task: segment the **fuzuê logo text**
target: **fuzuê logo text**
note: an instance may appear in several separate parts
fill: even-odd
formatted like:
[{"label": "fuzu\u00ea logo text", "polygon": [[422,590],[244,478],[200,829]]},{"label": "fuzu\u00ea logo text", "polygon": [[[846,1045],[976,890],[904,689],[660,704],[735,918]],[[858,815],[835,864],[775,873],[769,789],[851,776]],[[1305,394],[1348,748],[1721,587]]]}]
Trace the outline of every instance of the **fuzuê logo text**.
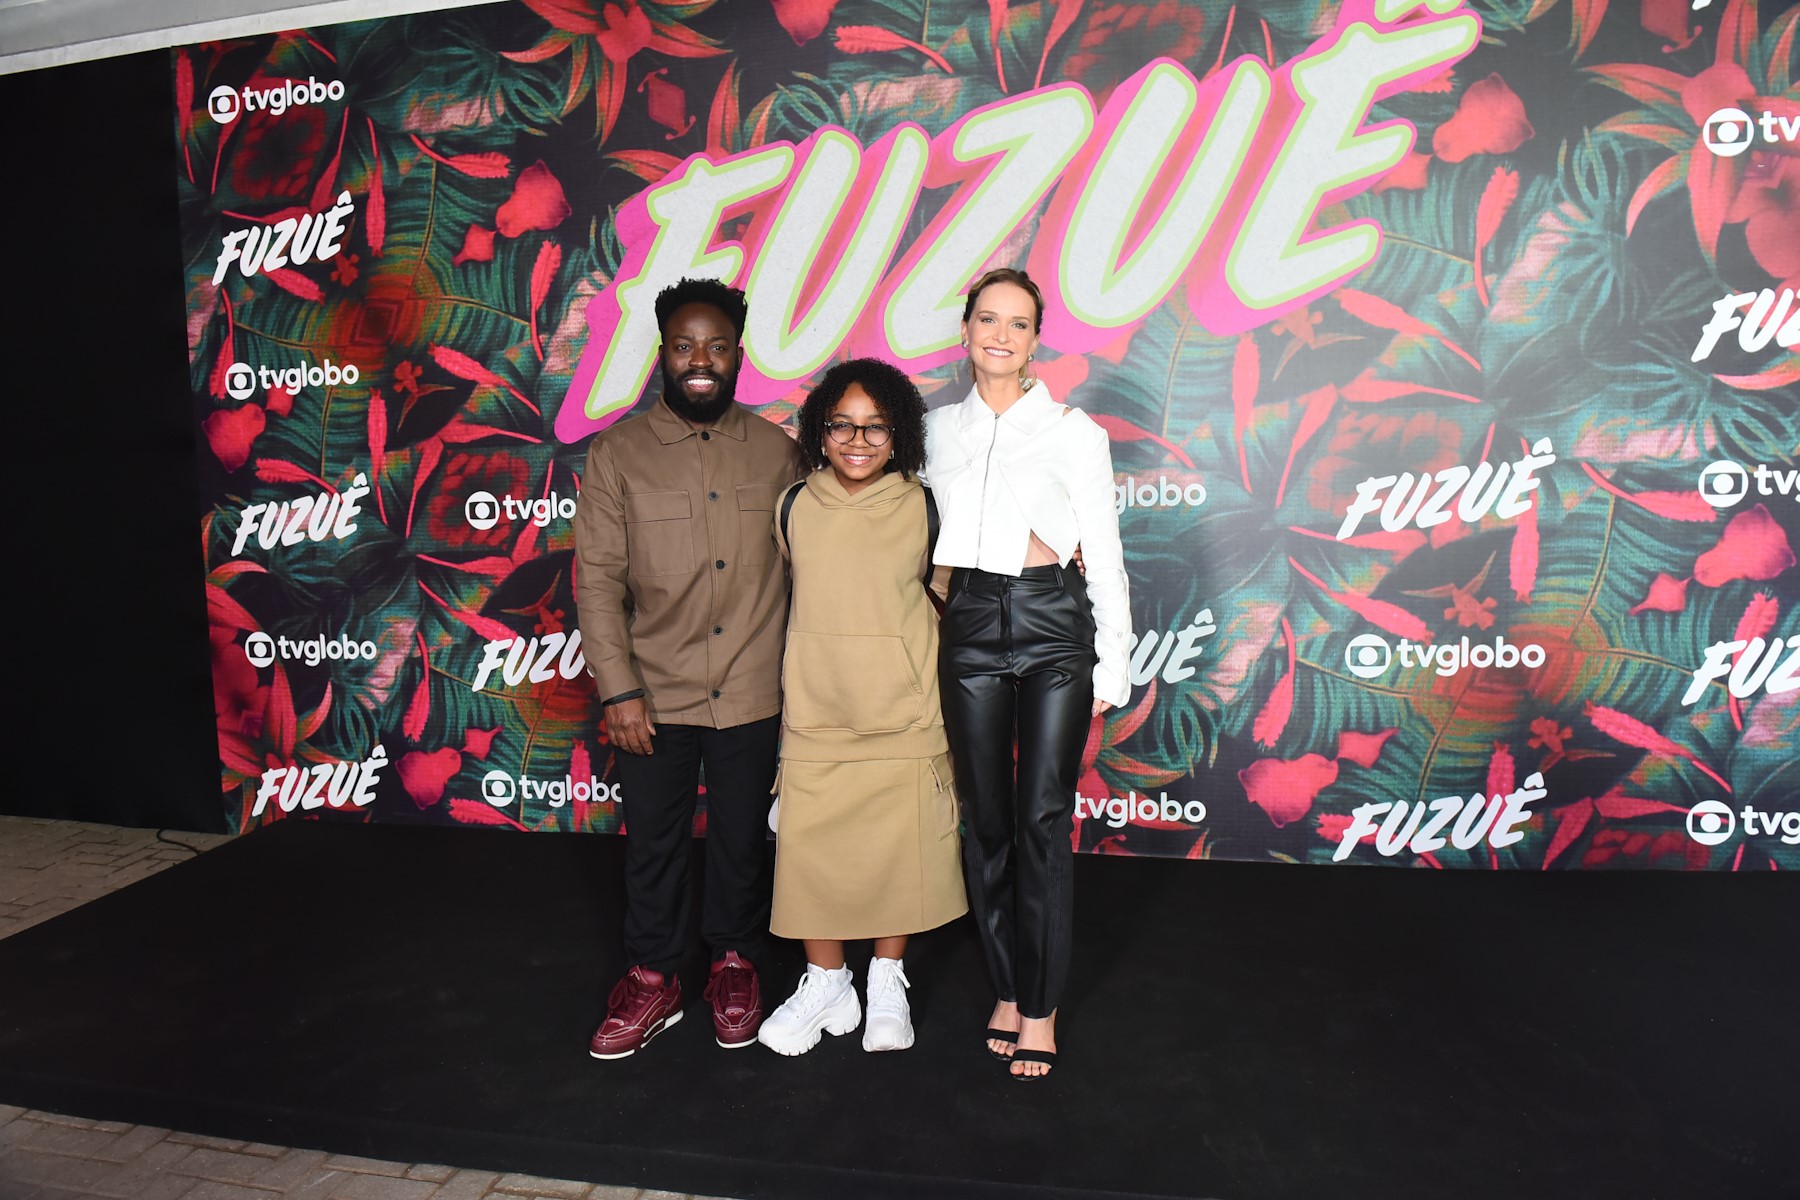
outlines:
[{"label": "fuzu\u00ea logo text", "polygon": [[1556,461],[1550,438],[1534,442],[1530,452],[1517,460],[1495,466],[1484,461],[1473,468],[1459,464],[1431,474],[1407,472],[1368,478],[1359,483],[1335,538],[1341,542],[1354,536],[1364,516],[1379,512],[1381,527],[1389,533],[1409,528],[1428,529],[1449,521],[1453,515],[1468,523],[1478,521],[1489,512],[1506,521],[1529,511],[1534,502],[1530,495],[1539,488],[1538,472]]},{"label": "fuzu\u00ea logo text", "polygon": [[389,763],[384,746],[378,744],[367,759],[360,762],[335,761],[270,768],[263,773],[251,816],[260,816],[272,798],[283,813],[290,813],[298,809],[310,811],[325,807],[342,808],[346,805],[365,807],[373,801],[381,770]]},{"label": "fuzu\u00ea logo text", "polygon": [[222,283],[230,267],[235,263],[242,275],[248,277],[294,265],[328,261],[342,250],[342,240],[355,207],[349,191],[340,192],[334,206],[321,213],[307,213],[268,224],[233,231],[223,236],[212,279],[214,286]]},{"label": "fuzu\u00ea logo text", "polygon": [[1208,607],[1199,611],[1192,622],[1179,629],[1167,630],[1146,629],[1134,636],[1131,660],[1131,682],[1134,687],[1142,686],[1159,677],[1167,684],[1178,683],[1195,676],[1197,669],[1193,664],[1203,653],[1203,640],[1218,632],[1212,610]]},{"label": "fuzu\u00ea logo text", "polygon": [[1773,340],[1781,349],[1791,349],[1800,344],[1800,310],[1794,289],[1785,287],[1778,293],[1771,289],[1727,295],[1714,303],[1712,315],[1702,330],[1690,360],[1697,364],[1709,357],[1725,334],[1736,329],[1738,346],[1747,353],[1759,353]]},{"label": "fuzu\u00ea logo text", "polygon": [[1702,665],[1694,672],[1692,681],[1682,697],[1682,706],[1691,706],[1703,696],[1708,685],[1725,678],[1729,694],[1738,699],[1747,699],[1765,690],[1770,694],[1781,694],[1800,688],[1800,633],[1783,639],[1758,637],[1717,642],[1709,647]]},{"label": "fuzu\u00ea logo text", "polygon": [[341,492],[332,491],[285,501],[257,503],[242,508],[231,554],[234,558],[244,551],[254,534],[263,550],[272,550],[279,546],[294,546],[306,541],[342,540],[355,532],[362,501],[370,492],[366,474],[358,472],[350,487]]},{"label": "fuzu\u00ea logo text", "polygon": [[486,642],[472,687],[475,692],[483,691],[497,669],[504,683],[511,688],[527,681],[541,683],[560,678],[567,680],[577,679],[585,672],[586,664],[581,648],[581,633],[577,630],[567,633],[553,632],[543,637],[504,639]]},{"label": "fuzu\u00ea logo text", "polygon": [[1495,848],[1504,848],[1522,840],[1517,828],[1531,819],[1527,804],[1546,795],[1541,774],[1533,773],[1526,778],[1521,787],[1505,795],[1486,798],[1478,793],[1466,799],[1454,795],[1427,802],[1368,803],[1354,809],[1333,855],[1333,861],[1344,861],[1364,838],[1374,834],[1376,851],[1386,858],[1408,848],[1415,855],[1428,854],[1447,845],[1466,852],[1485,843]]}]

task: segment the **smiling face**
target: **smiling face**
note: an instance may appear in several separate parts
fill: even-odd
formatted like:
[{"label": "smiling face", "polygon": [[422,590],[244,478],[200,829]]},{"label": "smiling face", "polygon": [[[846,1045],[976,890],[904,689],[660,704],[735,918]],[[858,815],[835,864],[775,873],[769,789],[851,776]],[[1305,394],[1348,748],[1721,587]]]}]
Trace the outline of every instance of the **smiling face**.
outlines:
[{"label": "smiling face", "polygon": [[1037,306],[1030,293],[1015,283],[995,282],[984,288],[974,300],[973,310],[963,328],[972,366],[978,378],[985,377],[993,381],[1016,380],[1025,369],[1038,343],[1036,328],[1038,320]]},{"label": "smiling face", "polygon": [[660,357],[664,384],[663,395],[670,408],[679,416],[693,424],[711,424],[723,415],[735,398],[735,386],[742,355],[737,332],[725,314],[711,304],[695,303],[683,306],[671,314],[663,330]]},{"label": "smiling face", "polygon": [[893,450],[892,431],[881,446],[870,446],[866,430],[839,431],[851,439],[845,443],[833,435],[832,424],[863,426],[875,425],[888,426],[889,422],[875,402],[860,384],[852,382],[827,416],[825,422],[824,453],[837,480],[849,494],[854,494],[884,473]]}]

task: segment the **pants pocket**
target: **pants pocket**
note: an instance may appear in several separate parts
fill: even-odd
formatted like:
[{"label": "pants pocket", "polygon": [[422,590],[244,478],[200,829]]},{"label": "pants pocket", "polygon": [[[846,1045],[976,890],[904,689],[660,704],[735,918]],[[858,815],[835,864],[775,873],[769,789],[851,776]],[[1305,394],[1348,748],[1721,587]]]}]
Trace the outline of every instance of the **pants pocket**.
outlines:
[{"label": "pants pocket", "polygon": [[949,756],[946,752],[928,761],[928,766],[933,788],[932,809],[934,820],[934,830],[940,840],[956,834],[960,827],[960,811]]}]

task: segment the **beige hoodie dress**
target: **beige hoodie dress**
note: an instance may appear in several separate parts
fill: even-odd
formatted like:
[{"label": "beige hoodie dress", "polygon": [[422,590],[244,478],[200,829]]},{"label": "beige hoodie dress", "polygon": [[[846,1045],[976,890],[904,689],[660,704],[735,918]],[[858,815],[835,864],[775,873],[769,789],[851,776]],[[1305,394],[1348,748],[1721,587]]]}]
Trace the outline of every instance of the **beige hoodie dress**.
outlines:
[{"label": "beige hoodie dress", "polygon": [[898,473],[885,474],[854,495],[846,493],[830,470],[821,470],[799,486],[783,538],[778,513],[776,536],[791,564],[791,608],[783,670],[784,699],[772,932],[785,938],[858,939],[914,933],[944,924],[968,911],[960,866],[959,817],[939,702],[937,616],[922,581],[928,538],[923,488]]}]

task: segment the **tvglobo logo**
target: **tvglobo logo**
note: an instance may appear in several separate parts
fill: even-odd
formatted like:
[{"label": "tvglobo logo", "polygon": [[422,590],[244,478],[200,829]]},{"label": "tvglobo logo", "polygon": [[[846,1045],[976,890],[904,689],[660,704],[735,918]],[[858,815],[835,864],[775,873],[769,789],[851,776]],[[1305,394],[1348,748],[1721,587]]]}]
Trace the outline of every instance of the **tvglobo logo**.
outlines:
[{"label": "tvglobo logo", "polygon": [[1154,483],[1147,479],[1141,481],[1132,476],[1121,482],[1114,482],[1116,512],[1122,513],[1129,508],[1153,508],[1198,507],[1204,503],[1207,495],[1205,487],[1197,482],[1183,484],[1160,475]]},{"label": "tvglobo logo", "polygon": [[1118,829],[1133,821],[1158,821],[1194,825],[1203,822],[1207,814],[1206,805],[1198,799],[1185,802],[1170,800],[1164,791],[1155,799],[1147,795],[1141,796],[1133,790],[1125,797],[1086,797],[1077,792],[1075,803],[1076,818],[1102,820],[1111,828]]},{"label": "tvglobo logo", "polygon": [[494,528],[502,518],[525,520],[540,528],[547,526],[552,519],[573,520],[577,503],[574,497],[561,497],[555,490],[545,497],[520,500],[511,496],[497,497],[485,490],[473,493],[465,500],[465,519],[472,528],[483,531]]},{"label": "tvglobo logo", "polygon": [[1735,107],[1724,107],[1711,114],[1702,125],[1702,139],[1708,150],[1719,157],[1735,157],[1762,144],[1791,143],[1800,137],[1800,115],[1791,118],[1766,110],[1753,115]]},{"label": "tvglobo logo", "polygon": [[1708,465],[1700,473],[1698,487],[1701,497],[1713,507],[1722,509],[1734,506],[1746,498],[1754,481],[1757,494],[1764,497],[1790,496],[1800,503],[1800,469],[1781,469],[1758,463],[1752,470],[1730,460],[1718,460]]},{"label": "tvglobo logo", "polygon": [[253,367],[241,362],[234,362],[225,372],[225,387],[228,395],[237,400],[249,399],[259,386],[266,391],[277,387],[291,395],[298,395],[307,387],[354,386],[359,380],[361,371],[353,364],[336,365],[328,358],[321,364],[305,363],[293,367],[277,368],[265,366]]},{"label": "tvglobo logo", "polygon": [[1696,363],[1708,359],[1724,335],[1736,329],[1739,347],[1748,354],[1762,352],[1772,340],[1782,349],[1791,349],[1800,344],[1800,312],[1794,288],[1782,288],[1778,294],[1774,289],[1730,294],[1714,302],[1712,315],[1702,330],[1690,361]]},{"label": "tvglobo logo", "polygon": [[1736,812],[1720,801],[1706,800],[1694,804],[1688,811],[1686,822],[1687,833],[1695,842],[1708,847],[1721,845],[1732,838],[1741,824],[1746,837],[1768,836],[1777,837],[1786,845],[1800,845],[1800,812],[1775,812],[1759,810],[1747,806]]},{"label": "tvglobo logo", "polygon": [[1403,667],[1431,667],[1439,676],[1450,677],[1468,668],[1487,669],[1535,668],[1544,665],[1546,658],[1543,646],[1533,643],[1514,644],[1499,635],[1491,642],[1475,642],[1465,635],[1459,641],[1427,644],[1401,638],[1396,647],[1377,634],[1364,634],[1352,639],[1346,646],[1344,657],[1346,670],[1358,678],[1368,680],[1379,678],[1388,671],[1397,657]]},{"label": "tvglobo logo", "polygon": [[619,802],[622,798],[620,784],[608,784],[591,774],[587,779],[579,780],[569,776],[553,780],[538,780],[527,777],[517,777],[502,770],[490,770],[481,781],[481,797],[496,808],[507,808],[517,799],[525,803],[543,799],[551,808],[559,808],[571,800],[596,803]]},{"label": "tvglobo logo", "polygon": [[214,121],[226,125],[236,119],[242,112],[262,110],[279,115],[291,107],[343,100],[347,91],[341,80],[320,81],[310,76],[305,80],[283,80],[276,84],[260,88],[245,87],[240,90],[223,85],[213,89],[208,98],[207,111]]},{"label": "tvglobo logo", "polygon": [[302,640],[289,638],[284,635],[275,638],[259,630],[246,636],[244,647],[246,657],[254,666],[265,667],[280,659],[286,661],[299,660],[312,667],[326,661],[374,661],[378,656],[378,648],[373,641],[351,639],[343,633],[330,640],[322,636]]}]

